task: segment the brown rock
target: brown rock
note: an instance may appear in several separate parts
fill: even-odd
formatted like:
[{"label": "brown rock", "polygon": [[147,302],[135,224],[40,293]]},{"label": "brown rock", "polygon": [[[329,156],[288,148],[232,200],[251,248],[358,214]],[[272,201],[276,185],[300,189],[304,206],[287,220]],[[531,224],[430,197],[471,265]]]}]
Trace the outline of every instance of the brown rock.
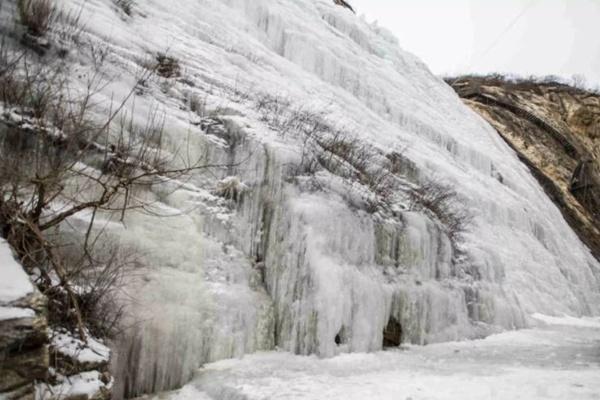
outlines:
[{"label": "brown rock", "polygon": [[47,321],[45,315],[45,297],[36,291],[30,295],[6,306],[32,309],[35,313],[34,317],[10,319],[0,321],[0,394],[4,395],[10,400],[33,398],[33,385],[35,380],[46,380],[49,363],[47,344]]},{"label": "brown rock", "polygon": [[565,219],[598,260],[600,260],[600,94],[569,86],[555,81],[509,80],[501,76],[490,76],[486,77],[469,76],[447,79],[463,101],[492,125],[509,146],[513,148],[561,211]]}]

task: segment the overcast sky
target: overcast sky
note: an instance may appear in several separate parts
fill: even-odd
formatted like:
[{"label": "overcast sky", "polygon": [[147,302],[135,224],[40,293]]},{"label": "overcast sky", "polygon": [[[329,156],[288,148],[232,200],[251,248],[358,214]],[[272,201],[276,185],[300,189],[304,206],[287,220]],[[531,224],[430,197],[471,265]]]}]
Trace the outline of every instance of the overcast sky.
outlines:
[{"label": "overcast sky", "polygon": [[435,74],[454,74],[468,72],[511,72],[523,75],[548,75],[552,74],[570,77],[576,74],[585,76],[591,85],[600,85],[600,0],[349,0],[359,14],[364,14],[369,21],[376,20],[382,25],[394,32],[403,48],[416,54],[428,64]]}]

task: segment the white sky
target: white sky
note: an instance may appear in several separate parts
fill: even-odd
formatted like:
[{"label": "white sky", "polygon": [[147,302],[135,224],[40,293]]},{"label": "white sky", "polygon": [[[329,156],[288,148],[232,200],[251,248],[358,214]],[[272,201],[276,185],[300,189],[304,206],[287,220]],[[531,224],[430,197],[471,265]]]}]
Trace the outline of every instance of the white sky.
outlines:
[{"label": "white sky", "polygon": [[453,74],[469,72],[491,72],[514,73],[521,75],[560,75],[569,78],[576,74],[583,75],[591,86],[600,85],[600,0],[349,0],[359,14],[365,14],[368,21],[377,20],[381,26],[388,28],[398,37],[401,47],[417,55],[427,63],[435,74]]}]

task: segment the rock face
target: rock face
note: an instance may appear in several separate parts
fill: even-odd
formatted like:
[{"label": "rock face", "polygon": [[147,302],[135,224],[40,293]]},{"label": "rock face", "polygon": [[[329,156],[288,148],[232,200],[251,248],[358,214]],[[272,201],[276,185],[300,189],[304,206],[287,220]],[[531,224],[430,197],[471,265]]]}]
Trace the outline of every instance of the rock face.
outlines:
[{"label": "rock face", "polygon": [[0,377],[0,393],[9,393],[7,397],[11,399],[24,398],[33,398],[34,381],[45,379],[48,368],[48,352],[45,345],[47,340],[46,331],[46,319],[43,313],[45,306],[45,298],[38,293],[34,293],[21,301],[29,309],[35,310],[35,314],[21,316],[0,321]]},{"label": "rock face", "polygon": [[464,77],[448,81],[464,102],[489,122],[529,168],[561,211],[564,217],[579,236],[581,240],[589,246],[596,258],[600,260],[600,94],[586,91],[555,82],[509,81],[501,77]]},{"label": "rock face", "polygon": [[0,397],[5,396],[9,399],[34,399],[34,381],[46,379],[49,363],[47,347],[47,321],[45,316],[46,300],[31,284],[27,275],[22,268],[14,259],[6,242],[0,238]]}]

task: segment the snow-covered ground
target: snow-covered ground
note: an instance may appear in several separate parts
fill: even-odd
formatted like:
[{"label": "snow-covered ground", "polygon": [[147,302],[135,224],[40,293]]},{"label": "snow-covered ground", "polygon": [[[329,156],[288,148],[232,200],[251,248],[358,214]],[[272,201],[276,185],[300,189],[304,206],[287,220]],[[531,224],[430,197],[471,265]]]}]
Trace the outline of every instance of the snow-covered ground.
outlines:
[{"label": "snow-covered ground", "polygon": [[27,275],[19,263],[16,261],[8,244],[4,239],[0,238],[0,304],[7,304],[18,300],[33,292],[33,287]]},{"label": "snow-covered ground", "polygon": [[88,334],[87,343],[83,342],[78,338],[66,331],[55,331],[51,333],[51,345],[53,350],[64,356],[83,364],[89,363],[96,364],[108,363],[110,358],[110,349],[102,343]]},{"label": "snow-covered ground", "polygon": [[8,244],[4,239],[0,238],[0,321],[4,320],[26,318],[30,318],[34,317],[34,311],[28,308],[16,307],[10,305],[16,302],[33,292],[33,286],[20,264],[16,261]]},{"label": "snow-covered ground", "polygon": [[53,386],[42,384],[37,384],[36,397],[37,400],[47,400],[71,398],[91,399],[92,398],[103,398],[99,395],[104,390],[108,392],[113,387],[113,381],[111,380],[107,383],[103,382],[103,377],[101,373],[97,371],[88,371],[67,377],[58,375],[56,378],[58,383]]},{"label": "snow-covered ground", "polygon": [[403,349],[367,354],[346,354],[330,359],[295,356],[285,353],[264,353],[248,356],[240,360],[228,360],[208,365],[199,371],[194,382],[174,393],[159,395],[155,399],[184,400],[235,400],[288,400],[292,399],[337,400],[545,400],[553,399],[568,400],[600,399],[600,319],[583,319],[537,316],[542,323],[535,329],[508,332],[491,336],[483,340],[437,344],[423,347],[411,346]]}]

